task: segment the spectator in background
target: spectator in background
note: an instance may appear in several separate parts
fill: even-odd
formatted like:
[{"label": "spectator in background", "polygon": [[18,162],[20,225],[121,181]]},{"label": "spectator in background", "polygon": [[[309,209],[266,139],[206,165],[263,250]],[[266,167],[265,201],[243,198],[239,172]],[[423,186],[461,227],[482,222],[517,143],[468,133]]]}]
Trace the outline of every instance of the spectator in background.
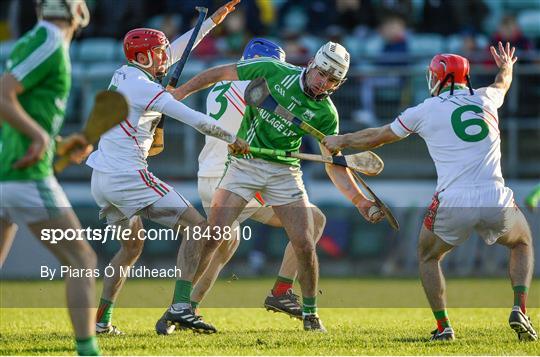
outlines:
[{"label": "spectator in background", "polygon": [[476,34],[482,31],[484,21],[489,15],[489,7],[484,2],[484,0],[455,0],[451,1],[454,18],[453,29],[461,29]]},{"label": "spectator in background", "polygon": [[418,29],[422,32],[436,33],[447,36],[452,34],[456,31],[453,7],[455,0],[425,0],[422,15],[422,20]]},{"label": "spectator in background", "polygon": [[489,52],[482,48],[478,42],[477,36],[471,31],[466,30],[461,33],[461,47],[459,50],[459,54],[468,59],[471,64],[478,64],[483,63],[489,54]]},{"label": "spectator in background", "polygon": [[461,31],[467,31],[476,34],[482,30],[484,20],[489,14],[489,9],[486,5],[483,0],[425,0],[423,8],[422,20],[419,27],[421,32],[437,33],[446,36],[455,34],[456,30]]},{"label": "spectator in background", "polygon": [[145,11],[145,0],[113,1],[102,0],[96,1],[94,7],[90,7],[91,14],[93,21],[84,34],[93,37],[108,37],[120,39],[132,28],[142,27],[147,18]]},{"label": "spectator in background", "polygon": [[[520,28],[515,16],[511,15],[507,15],[502,18],[497,30],[492,36],[490,41],[490,45],[496,45],[500,41],[504,43],[509,41],[516,49],[518,55],[520,51],[528,51],[533,49],[533,44],[531,40],[525,37]],[[520,57],[520,62],[524,61]]]},{"label": "spectator in background", "polygon": [[334,25],[338,25],[347,31],[347,33],[352,34],[358,27],[375,28],[377,23],[375,17],[373,16],[374,12],[374,8],[371,0],[336,0],[335,3],[336,11],[335,18],[333,21]]},{"label": "spectator in background", "polygon": [[[527,88],[527,90],[516,91],[511,89],[508,96],[515,100],[508,100],[506,105],[501,108],[501,115],[508,117],[538,117],[538,91],[540,91],[540,77],[536,74],[525,74],[515,73],[515,77],[519,77],[519,82],[522,88]],[[519,59],[520,65],[526,65],[538,60],[538,56],[534,56],[534,46],[532,41],[524,35],[514,15],[506,15],[501,20],[497,29],[490,39],[490,45],[496,44],[500,41],[510,42],[516,49],[516,55]],[[495,68],[495,63],[491,58],[486,64],[491,68]]]},{"label": "spectator in background", "polygon": [[[378,30],[383,41],[383,45],[380,53],[374,57],[373,63],[379,66],[395,67],[408,65],[408,50],[407,27],[404,19],[399,16],[393,15],[388,15],[382,22]],[[361,98],[363,109],[355,113],[355,120],[360,122],[369,126],[378,124],[375,114],[375,92],[377,88],[395,88],[402,85],[403,79],[394,75],[381,77],[368,77],[364,79],[361,85]]]},{"label": "spectator in background", "polygon": [[310,52],[308,47],[303,43],[303,39],[304,33],[299,31],[295,29],[286,29],[283,35],[284,42],[283,47],[284,50],[287,55],[287,62],[295,65],[302,66],[306,65],[310,57]]},{"label": "spectator in background", "polygon": [[171,41],[175,39],[180,33],[182,27],[183,29],[182,21],[182,17],[178,15],[166,14],[153,16],[148,22],[146,26],[150,28],[157,29],[163,32],[166,36],[166,37],[171,39]]},{"label": "spectator in background", "polygon": [[[297,0],[293,1],[288,1],[280,7],[278,19],[279,17],[280,28],[291,28],[291,16],[295,19],[306,22],[305,30],[313,35],[323,36],[326,27],[330,25],[335,17],[336,11],[336,6],[334,5],[334,1],[314,0]],[[299,18],[303,15],[304,19]],[[302,31],[304,28],[302,25]]]},{"label": "spectator in background", "polygon": [[223,32],[217,43],[217,47],[220,49],[221,54],[233,58],[239,58],[242,56],[243,48],[251,36],[246,30],[246,17],[241,5],[237,10],[229,15],[226,21],[222,25]]},{"label": "spectator in background", "polygon": [[381,25],[387,18],[392,17],[400,17],[408,26],[412,25],[413,15],[413,9],[412,0],[379,0],[375,2],[375,14],[379,25]]}]

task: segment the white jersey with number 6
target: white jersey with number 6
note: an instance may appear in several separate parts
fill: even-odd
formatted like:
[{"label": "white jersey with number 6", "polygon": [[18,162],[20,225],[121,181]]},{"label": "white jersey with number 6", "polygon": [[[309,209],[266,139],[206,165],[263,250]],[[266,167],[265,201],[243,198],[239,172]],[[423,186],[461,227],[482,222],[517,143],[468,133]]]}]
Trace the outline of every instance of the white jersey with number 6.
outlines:
[{"label": "white jersey with number 6", "polygon": [[[220,127],[232,133],[237,133],[241,123],[246,108],[246,104],[244,98],[244,92],[250,81],[235,81],[233,82],[220,82],[215,84],[210,91],[207,97],[206,110],[207,115],[215,119]],[[205,144],[199,156],[199,166],[198,177],[221,177],[224,171],[228,153],[227,143],[213,137],[205,136]]]},{"label": "white jersey with number 6", "polygon": [[500,133],[497,109],[502,106],[504,99],[504,91],[490,87],[483,87],[474,91],[474,95],[470,95],[468,88],[456,90],[452,96],[449,91],[442,93],[438,96],[427,99],[422,103],[406,110],[395,119],[391,126],[392,132],[401,137],[405,137],[412,133],[417,133],[425,140],[430,154],[435,164],[438,177],[437,192],[450,188],[475,187],[486,185],[504,185],[501,169]]}]

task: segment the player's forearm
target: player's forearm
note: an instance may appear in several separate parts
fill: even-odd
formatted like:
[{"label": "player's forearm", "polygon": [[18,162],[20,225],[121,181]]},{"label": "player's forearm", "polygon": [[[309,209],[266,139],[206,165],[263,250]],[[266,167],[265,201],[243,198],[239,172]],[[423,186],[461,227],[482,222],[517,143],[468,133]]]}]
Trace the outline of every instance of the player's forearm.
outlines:
[{"label": "player's forearm", "polygon": [[214,67],[197,75],[180,87],[182,90],[184,97],[186,97],[196,92],[209,87],[214,84],[221,81],[234,81],[238,80],[238,77],[236,69],[236,64],[228,64],[230,65],[225,65]]},{"label": "player's forearm", "polygon": [[219,127],[212,118],[204,114],[190,108],[181,103],[175,101],[171,101],[165,105],[163,110],[163,114],[167,115],[179,121],[191,126],[203,134],[223,140],[230,144],[234,143],[237,136]]},{"label": "player's forearm", "polygon": [[508,91],[512,83],[513,67],[512,65],[502,65],[499,69],[499,71],[496,76],[495,79],[494,83],[491,85],[494,87],[503,89],[506,91]]},{"label": "player's forearm", "polygon": [[361,201],[367,200],[366,198],[360,189],[359,189],[350,172],[347,168],[330,164],[326,164],[325,167],[327,173],[329,177],[338,190],[350,201],[356,206]]},{"label": "player's forearm", "polygon": [[363,130],[352,133],[342,135],[342,148],[349,148],[361,150],[366,150],[378,147],[384,145],[384,142],[381,142],[378,137],[378,128],[369,128]]}]

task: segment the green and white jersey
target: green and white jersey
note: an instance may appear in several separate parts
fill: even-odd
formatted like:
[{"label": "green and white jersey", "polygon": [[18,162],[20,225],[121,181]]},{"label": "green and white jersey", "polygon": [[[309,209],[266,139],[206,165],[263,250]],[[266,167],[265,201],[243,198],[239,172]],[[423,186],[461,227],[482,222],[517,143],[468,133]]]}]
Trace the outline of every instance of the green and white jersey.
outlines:
[{"label": "green and white jersey", "polygon": [[71,85],[71,67],[68,49],[69,45],[64,39],[61,30],[51,22],[39,21],[34,28],[17,41],[6,63],[6,71],[12,74],[24,87],[24,92],[17,97],[24,109],[51,137],[51,144],[43,158],[35,164],[28,168],[16,170],[12,168],[13,163],[24,156],[30,144],[31,140],[4,121],[1,131],[0,152],[0,181],[23,180],[37,180],[53,175],[52,164],[55,148],[53,137],[57,135],[63,123],[66,105]]},{"label": "green and white jersey", "polygon": [[[251,80],[261,77],[266,78],[271,94],[279,104],[326,135],[336,135],[339,130],[339,122],[337,110],[329,98],[318,101],[312,99],[304,93],[301,78],[305,69],[270,58],[258,58],[239,62],[237,66],[239,80]],[[301,145],[301,139],[306,133],[295,125],[279,116],[265,110],[247,106],[246,110],[237,136],[249,142],[250,145],[256,147],[289,151],[298,151]],[[266,160],[289,165],[299,166],[299,160],[295,158],[276,158],[271,156],[259,154],[252,155]]]}]

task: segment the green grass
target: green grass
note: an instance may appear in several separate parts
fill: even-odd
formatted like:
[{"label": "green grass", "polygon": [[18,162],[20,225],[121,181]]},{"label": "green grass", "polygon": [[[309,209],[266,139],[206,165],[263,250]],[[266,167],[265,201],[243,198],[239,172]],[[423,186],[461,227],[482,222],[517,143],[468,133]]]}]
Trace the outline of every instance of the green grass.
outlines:
[{"label": "green grass", "polygon": [[[219,333],[212,335],[198,335],[184,330],[167,337],[155,335],[153,325],[165,308],[117,308],[114,313],[114,323],[127,334],[119,337],[99,336],[99,342],[103,353],[110,355],[404,355],[538,355],[540,343],[520,343],[507,323],[513,295],[506,280],[461,280],[449,281],[450,304],[463,295],[467,301],[473,293],[484,292],[478,299],[506,301],[506,307],[474,308],[457,307],[450,309],[449,314],[458,339],[455,343],[428,343],[429,332],[435,327],[431,311],[424,307],[321,308],[319,312],[328,330],[328,335],[302,332],[301,322],[279,314],[270,313],[260,308],[202,308],[203,317],[218,328]],[[72,334],[66,310],[61,308],[4,308],[0,309],[0,354],[6,355],[74,355]],[[328,279],[321,282],[323,294],[320,298],[322,305],[331,306],[332,300],[341,295],[352,295],[352,299],[365,300],[371,305],[384,284],[385,280],[362,279]],[[235,297],[222,292],[233,288],[245,294],[247,288],[257,289],[260,303],[271,280],[249,280],[230,282],[225,280],[218,283],[208,301],[209,305],[216,306],[219,299],[234,299]],[[416,306],[425,306],[425,298],[418,293],[419,286],[416,280],[388,280],[386,295],[398,295],[410,294],[419,299]],[[1,292],[25,288],[37,293],[40,285],[45,283],[51,290],[47,293],[61,293],[63,285],[58,282],[3,282]],[[149,282],[133,280],[127,283],[119,304],[134,302],[125,295],[148,287]],[[164,293],[154,289],[153,294],[165,300],[170,300],[171,281],[156,281],[154,288],[165,284]],[[539,323],[538,295],[531,295],[529,312],[534,322]],[[375,298],[369,298],[370,287],[374,287]],[[38,297],[49,300],[42,290]],[[410,299],[403,295],[403,300],[409,305]],[[486,291],[487,286],[494,287]]]}]

